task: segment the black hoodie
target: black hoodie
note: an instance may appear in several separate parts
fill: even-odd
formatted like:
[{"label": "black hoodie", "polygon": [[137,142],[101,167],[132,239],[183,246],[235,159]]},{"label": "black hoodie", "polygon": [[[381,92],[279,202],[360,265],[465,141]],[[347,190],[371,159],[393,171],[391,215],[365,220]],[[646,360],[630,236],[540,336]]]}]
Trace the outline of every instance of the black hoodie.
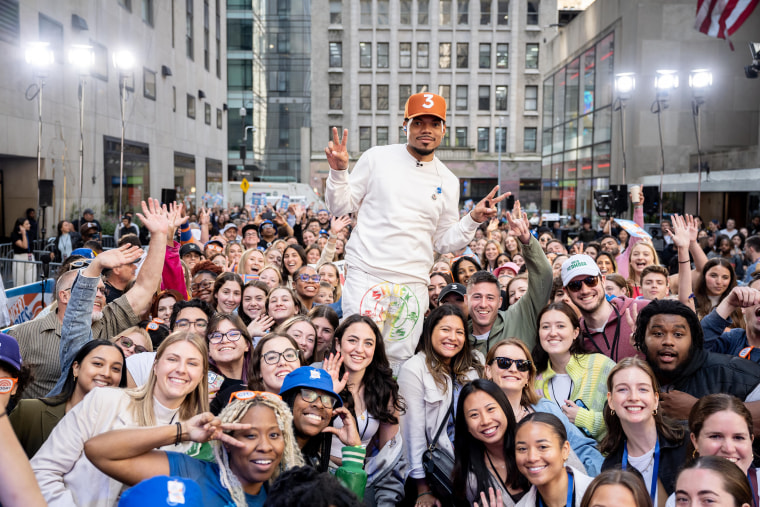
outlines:
[{"label": "black hoodie", "polygon": [[670,383],[673,388],[699,398],[708,394],[721,393],[731,394],[743,400],[760,384],[760,365],[740,357],[706,351],[701,349],[694,351],[684,371]]}]

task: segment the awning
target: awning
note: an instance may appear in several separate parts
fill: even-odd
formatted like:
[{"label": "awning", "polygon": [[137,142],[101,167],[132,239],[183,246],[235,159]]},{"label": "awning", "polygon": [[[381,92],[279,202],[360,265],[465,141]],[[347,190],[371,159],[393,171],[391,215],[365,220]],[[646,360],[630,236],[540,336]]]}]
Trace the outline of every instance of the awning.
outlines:
[{"label": "awning", "polygon": [[[706,172],[702,172],[702,179],[701,192],[739,192],[760,191],[760,168],[755,169],[741,169],[711,172],[708,177]],[[697,192],[698,182],[698,173],[684,173],[670,174],[666,171],[663,180],[663,192]],[[659,188],[660,182],[660,174],[642,177],[636,181],[629,182],[629,184],[641,184],[645,186],[654,186]]]}]

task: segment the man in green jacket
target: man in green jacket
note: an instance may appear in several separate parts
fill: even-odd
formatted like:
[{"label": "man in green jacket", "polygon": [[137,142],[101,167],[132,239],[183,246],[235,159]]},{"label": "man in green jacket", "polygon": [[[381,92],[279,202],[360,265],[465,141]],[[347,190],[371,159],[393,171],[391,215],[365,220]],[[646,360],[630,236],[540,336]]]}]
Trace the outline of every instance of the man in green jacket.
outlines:
[{"label": "man in green jacket", "polygon": [[[501,288],[499,282],[491,273],[480,271],[472,275],[467,284],[467,303],[471,319],[469,329],[475,348],[485,355],[494,344],[506,338],[515,337],[523,340],[531,351],[536,342],[538,312],[548,303],[552,286],[552,268],[539,243],[530,233],[530,227],[525,213],[521,218],[516,218],[507,213],[511,233],[517,237],[523,246],[522,251],[529,276],[528,290],[521,299],[504,311],[500,311],[501,301]],[[519,210],[519,203],[515,208]]]}]

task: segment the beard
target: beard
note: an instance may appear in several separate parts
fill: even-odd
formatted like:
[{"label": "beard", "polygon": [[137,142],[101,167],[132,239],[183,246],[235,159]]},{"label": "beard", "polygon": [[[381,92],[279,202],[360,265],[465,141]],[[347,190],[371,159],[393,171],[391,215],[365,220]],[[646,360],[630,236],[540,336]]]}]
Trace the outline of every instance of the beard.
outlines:
[{"label": "beard", "polygon": [[92,322],[94,323],[99,321],[103,319],[104,316],[102,311],[93,311],[92,314]]},{"label": "beard", "polygon": [[436,150],[432,149],[423,149],[415,147],[410,145],[411,149],[416,153],[421,156],[427,156],[431,154]]},{"label": "beard", "polygon": [[671,383],[682,375],[686,369],[693,356],[690,349],[689,353],[689,357],[683,359],[675,369],[669,370],[664,370],[657,365],[656,358],[654,359],[650,358],[650,351],[644,351],[647,359],[647,362],[652,369],[657,379],[661,386],[670,384]]}]

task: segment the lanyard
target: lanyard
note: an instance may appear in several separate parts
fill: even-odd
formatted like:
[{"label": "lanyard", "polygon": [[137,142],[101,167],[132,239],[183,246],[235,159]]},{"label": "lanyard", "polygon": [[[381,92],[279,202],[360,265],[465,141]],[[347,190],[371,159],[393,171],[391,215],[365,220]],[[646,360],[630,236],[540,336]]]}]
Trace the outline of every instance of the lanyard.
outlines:
[{"label": "lanyard", "polygon": [[747,475],[750,485],[752,492],[753,506],[758,507],[758,488],[757,471],[753,466],[748,469]]},{"label": "lanyard", "polygon": [[[656,490],[657,486],[659,466],[660,454],[660,448],[659,439],[658,439],[655,446],[654,455],[654,463],[652,477],[652,481],[650,489],[650,496],[654,504],[655,502]],[[628,460],[627,441],[624,444],[624,448],[622,462],[622,469],[625,470],[628,464]]]},{"label": "lanyard", "polygon": [[616,326],[612,344],[608,342],[606,334],[606,329],[602,329],[601,334],[608,349],[607,351],[603,351],[592,338],[593,334],[589,332],[588,326],[584,319],[584,325],[585,329],[583,332],[584,337],[588,339],[596,350],[600,353],[607,356],[616,361],[618,360],[617,355],[617,351],[619,342],[621,322],[620,312],[615,304],[611,302],[608,302],[612,307],[616,315]]},{"label": "lanyard", "polygon": [[[572,473],[567,469],[568,482],[567,493],[567,498],[565,506],[568,507],[572,507],[573,493],[573,485],[574,479]],[[540,494],[538,494],[539,507],[546,507],[542,500]]]}]

